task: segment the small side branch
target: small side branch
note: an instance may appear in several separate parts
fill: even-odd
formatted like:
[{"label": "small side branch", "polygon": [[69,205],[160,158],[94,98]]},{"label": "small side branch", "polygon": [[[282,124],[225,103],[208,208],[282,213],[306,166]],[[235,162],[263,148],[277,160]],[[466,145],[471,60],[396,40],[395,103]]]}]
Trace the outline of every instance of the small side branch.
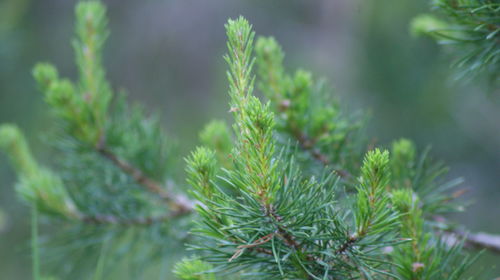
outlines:
[{"label": "small side branch", "polygon": [[[280,237],[284,242],[287,246],[295,250],[301,254],[303,253],[303,249],[300,245],[295,239],[288,231],[285,226],[281,225],[280,222],[284,219],[276,213],[272,205],[270,205],[265,208],[265,212],[266,216],[271,217],[276,223],[277,230],[276,231],[276,235]],[[311,255],[307,254],[305,256],[308,261],[314,261],[315,257]]]},{"label": "small side branch", "polygon": [[227,262],[231,262],[237,258],[243,253],[245,249],[256,249],[257,252],[260,252],[265,254],[269,253],[274,254],[272,252],[264,248],[260,248],[256,246],[258,246],[264,244],[268,242],[273,238],[274,238],[274,233],[272,233],[267,235],[260,238],[251,244],[241,245],[237,247],[237,250],[233,255]]},{"label": "small side branch", "polygon": [[102,146],[101,146],[96,149],[101,155],[109,160],[116,166],[129,175],[139,184],[145,187],[149,191],[158,195],[165,200],[170,200],[171,198],[169,194],[163,189],[159,183],[148,177],[140,170],[129,163],[121,159],[116,155]]},{"label": "small side branch", "polygon": [[171,206],[172,210],[171,217],[176,217],[191,213],[193,211],[193,207],[195,203],[191,201],[186,197],[178,195],[172,195],[163,189],[160,183],[150,178],[139,169],[128,162],[120,158],[106,147],[104,143],[104,139],[103,137],[96,147],[97,152],[102,156],[110,161],[121,170],[132,178],[135,182],[143,187],[150,192],[157,195]]},{"label": "small side branch", "polygon": [[342,243],[340,247],[335,251],[336,255],[340,255],[344,253],[357,241],[357,237],[355,236],[351,236],[343,243]]},{"label": "small side branch", "polygon": [[296,129],[294,129],[292,134],[296,139],[299,143],[302,149],[310,152],[313,157],[317,160],[324,165],[330,165],[330,161],[327,156],[321,153],[318,149],[314,147],[315,141],[314,141],[307,135],[303,132]]},{"label": "small side branch", "polygon": [[[301,131],[294,129],[292,132],[292,134],[299,144],[301,148],[305,151],[309,152],[313,158],[325,166],[330,166],[331,162],[328,157],[324,154],[317,148],[314,145],[315,141],[308,136],[308,135]],[[349,178],[353,176],[346,170],[342,169],[335,169],[335,171],[340,177],[345,178]]]},{"label": "small side branch", "polygon": [[86,223],[96,225],[105,225],[103,224],[109,225],[132,226],[148,226],[154,224],[163,222],[167,220],[172,217],[172,215],[152,216],[133,218],[123,218],[111,215],[97,215],[93,216],[84,216],[79,219]]}]

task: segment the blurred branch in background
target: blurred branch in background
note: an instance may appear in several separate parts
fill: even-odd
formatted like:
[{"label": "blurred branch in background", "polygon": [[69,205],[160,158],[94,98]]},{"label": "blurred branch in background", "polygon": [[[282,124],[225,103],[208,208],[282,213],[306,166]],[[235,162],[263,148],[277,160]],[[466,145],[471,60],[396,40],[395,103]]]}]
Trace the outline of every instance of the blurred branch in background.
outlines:
[{"label": "blurred branch in background", "polygon": [[459,236],[459,240],[461,239],[465,239],[465,246],[477,249],[486,249],[496,253],[500,253],[500,236],[480,232],[478,233],[469,233],[462,231],[452,231]]},{"label": "blurred branch in background", "polygon": [[474,233],[469,232],[463,229],[463,227],[450,224],[443,216],[437,216],[433,218],[439,225],[438,227],[443,229],[444,232],[443,237],[448,244],[455,244],[459,243],[463,241],[466,248],[473,249],[478,249],[480,250],[485,249],[497,254],[500,254],[500,235],[496,235],[482,232]]},{"label": "blurred branch in background", "polygon": [[450,45],[458,59],[454,63],[460,72],[459,79],[469,78],[471,74],[483,74],[489,77],[494,86],[500,86],[500,3],[496,0],[434,0],[432,5],[434,14],[430,15],[427,14],[416,17],[412,23],[412,30],[415,35],[424,34],[432,37],[444,45]]}]

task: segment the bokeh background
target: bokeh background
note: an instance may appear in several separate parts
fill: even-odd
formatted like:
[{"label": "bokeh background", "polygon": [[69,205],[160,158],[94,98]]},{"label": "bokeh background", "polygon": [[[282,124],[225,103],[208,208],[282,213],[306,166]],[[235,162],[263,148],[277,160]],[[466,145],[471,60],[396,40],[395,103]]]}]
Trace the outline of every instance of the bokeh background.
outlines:
[{"label": "bokeh background", "polygon": [[[345,109],[352,111],[369,110],[372,117],[368,128],[379,144],[387,144],[395,138],[406,137],[413,139],[421,149],[431,143],[434,156],[445,160],[451,167],[450,177],[460,176],[466,179],[464,186],[470,190],[465,197],[473,202],[467,211],[453,217],[474,231],[500,232],[500,91],[487,86],[480,81],[456,82],[449,65],[452,58],[431,40],[411,37],[408,26],[413,16],[429,10],[427,1],[353,0],[283,1],[249,0],[245,1],[217,0],[205,1],[183,0],[106,0],[112,33],[104,55],[109,78],[115,89],[125,89],[132,100],[145,104],[148,110],[160,112],[166,129],[180,142],[181,154],[185,155],[196,144],[198,131],[209,118],[228,118],[224,55],[225,49],[224,24],[228,18],[243,15],[251,21],[259,35],[274,35],[286,51],[286,65],[291,68],[302,67],[331,82],[334,94],[340,99]],[[36,154],[41,161],[46,161],[51,155],[39,134],[52,125],[42,98],[31,77],[31,68],[37,61],[49,61],[56,64],[63,76],[75,77],[76,71],[70,40],[72,36],[75,0],[1,0],[0,5],[0,122],[15,122],[26,132]],[[0,279],[30,279],[29,240],[29,217],[27,209],[18,200],[13,190],[15,175],[4,156],[0,154]],[[495,263],[500,265],[500,256],[486,254],[480,260],[479,268],[490,269]],[[487,278],[500,277],[500,270],[497,266]]]}]

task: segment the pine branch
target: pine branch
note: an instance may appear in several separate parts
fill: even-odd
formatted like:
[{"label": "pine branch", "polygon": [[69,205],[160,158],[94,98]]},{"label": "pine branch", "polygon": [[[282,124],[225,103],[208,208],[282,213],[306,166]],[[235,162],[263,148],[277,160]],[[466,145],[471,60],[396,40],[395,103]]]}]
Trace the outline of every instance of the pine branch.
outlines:
[{"label": "pine branch", "polygon": [[[447,232],[454,234],[464,239],[466,248],[470,248],[485,249],[492,252],[500,254],[500,235],[496,235],[488,233],[472,233],[459,230],[448,229]],[[299,142],[304,149],[309,149],[314,156],[313,152],[318,150],[314,148],[314,142],[309,140],[304,134],[300,134],[300,130],[296,136],[296,137]],[[357,237],[352,236],[344,242],[336,252],[338,254],[345,252],[349,247],[357,241]],[[329,162],[322,154],[318,154],[318,160],[326,166],[327,166]],[[439,220],[444,220],[444,217],[439,217]],[[345,175],[351,177],[352,175],[348,173]],[[448,238],[454,238],[451,234]],[[402,140],[398,142],[406,141],[407,140]],[[341,176],[343,174],[337,173]]]},{"label": "pine branch", "polygon": [[[45,169],[38,164],[32,157],[25,139],[21,132],[15,126],[3,125],[0,128],[0,136],[3,140],[2,144],[9,148],[8,151],[18,170],[19,174],[25,178],[26,186],[20,186],[18,190],[22,195],[26,195],[26,199],[33,202],[35,207],[41,208],[44,213],[51,213],[60,215],[70,220],[76,220],[90,224],[113,224],[126,226],[139,225],[148,225],[185,215],[192,212],[192,202],[181,197],[175,197],[168,196],[168,200],[173,200],[174,208],[172,212],[167,215],[155,217],[125,218],[112,215],[86,215],[79,210],[72,199],[66,194],[66,190],[61,180],[49,170]],[[106,154],[111,157],[126,170],[130,170],[137,174],[143,174],[126,162],[121,160],[114,154],[107,152]],[[149,182],[157,183],[152,180],[142,175]],[[31,189],[25,189],[32,185]],[[58,194],[57,198],[52,196]],[[28,182],[33,179],[32,183]],[[58,197],[63,194],[62,198]]]},{"label": "pine branch", "polygon": [[[323,231],[330,227],[332,218],[327,218],[333,209],[333,188],[322,185],[331,182],[329,175],[318,184],[314,179],[307,180],[299,175],[299,170],[292,167],[287,158],[275,153],[276,140],[273,136],[275,119],[268,103],[264,104],[252,94],[253,78],[251,71],[253,63],[252,50],[253,32],[249,23],[243,17],[236,20],[229,20],[226,26],[229,52],[225,58],[229,65],[228,77],[230,83],[231,111],[235,120],[234,128],[236,137],[234,147],[231,153],[232,165],[222,170],[223,175],[216,176],[216,152],[205,147],[197,148],[187,160],[188,181],[196,188],[194,194],[204,204],[197,208],[201,220],[195,232],[206,241],[195,247],[208,253],[206,259],[211,260],[218,269],[229,268],[242,271],[247,265],[251,271],[263,269],[266,274],[297,279],[315,279],[316,275],[322,275],[329,265],[321,261],[324,249],[321,244],[329,243],[317,238],[311,231],[317,226]],[[263,268],[264,263],[274,264]],[[280,255],[287,256],[280,261]]]},{"label": "pine branch", "polygon": [[[86,204],[75,203],[63,183],[62,179],[51,171],[39,167],[30,154],[26,143],[20,132],[14,127],[4,126],[1,131],[5,144],[9,146],[15,164],[24,180],[19,189],[28,200],[42,209],[41,213],[57,214],[69,219],[91,224],[147,225],[169,218],[181,217],[192,212],[194,203],[183,196],[168,193],[157,181],[148,177],[144,171],[123,159],[106,146],[107,132],[114,144],[119,143],[124,150],[138,149],[130,140],[135,136],[147,143],[147,139],[155,139],[153,144],[158,149],[163,149],[162,135],[158,129],[150,129],[151,121],[145,120],[144,116],[134,111],[126,117],[129,122],[123,122],[120,118],[122,113],[128,111],[128,107],[123,107],[123,99],[118,99],[116,108],[112,111],[109,105],[113,95],[111,88],[105,77],[105,71],[102,64],[101,53],[108,35],[106,13],[105,7],[98,1],[81,2],[76,8],[76,37],[73,43],[76,54],[78,69],[80,74],[78,84],[74,84],[68,80],[60,78],[55,67],[46,63],[37,64],[33,72],[34,76],[45,95],[46,100],[62,125],[57,137],[75,140],[76,146],[65,150],[69,157],[82,157],[86,153],[95,151],[102,157],[107,159],[120,170],[132,178],[134,182],[166,201],[171,211],[168,215],[154,217],[124,218],[115,214],[107,214],[108,209],[101,209],[101,213],[94,215],[87,215]],[[124,124],[129,125],[123,130],[115,130]],[[74,177],[70,181],[74,184],[78,184],[78,179]],[[125,136],[129,141],[123,141]],[[144,206],[150,202],[144,201]]]}]

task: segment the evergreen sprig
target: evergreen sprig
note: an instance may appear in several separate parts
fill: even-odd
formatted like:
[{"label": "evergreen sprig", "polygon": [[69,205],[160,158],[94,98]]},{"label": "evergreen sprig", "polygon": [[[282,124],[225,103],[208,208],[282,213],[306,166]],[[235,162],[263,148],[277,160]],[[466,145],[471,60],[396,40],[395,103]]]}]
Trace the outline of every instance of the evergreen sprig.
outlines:
[{"label": "evergreen sprig", "polygon": [[13,125],[2,125],[0,128],[0,147],[8,152],[19,176],[19,182],[16,187],[17,192],[23,200],[47,214],[63,217],[69,219],[79,218],[82,214],[77,211],[75,204],[64,187],[61,178],[52,171],[41,166],[34,160],[27,144],[23,136],[17,127]]},{"label": "evergreen sprig", "polygon": [[390,181],[389,160],[389,153],[386,151],[382,152],[377,149],[373,151],[369,151],[364,160],[364,163],[361,169],[361,177],[359,184],[355,211],[356,231],[354,238],[358,238],[363,237],[369,234],[374,235],[386,232],[396,224],[397,216],[389,206],[389,197],[386,192],[386,188]]}]

